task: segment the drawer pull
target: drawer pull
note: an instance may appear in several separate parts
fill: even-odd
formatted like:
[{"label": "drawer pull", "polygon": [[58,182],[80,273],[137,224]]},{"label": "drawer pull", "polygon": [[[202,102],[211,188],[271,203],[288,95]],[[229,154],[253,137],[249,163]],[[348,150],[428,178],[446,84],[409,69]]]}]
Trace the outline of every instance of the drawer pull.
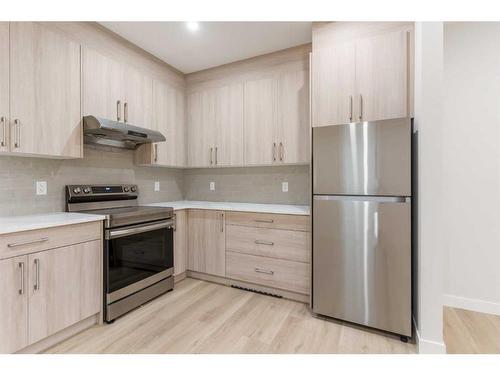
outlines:
[{"label": "drawer pull", "polygon": [[272,219],[256,219],[255,222],[262,223],[274,223],[274,220]]},{"label": "drawer pull", "polygon": [[49,240],[49,238],[48,237],[44,237],[39,239],[29,241],[13,243],[6,245],[10,248],[11,248],[28,245],[38,243],[45,242]]},{"label": "drawer pull", "polygon": [[255,272],[260,273],[272,275],[274,275],[274,271],[270,270],[266,270],[258,268],[254,268]]},{"label": "drawer pull", "polygon": [[267,245],[272,246],[274,245],[274,242],[266,241],[258,240],[254,240],[255,244],[263,245]]}]

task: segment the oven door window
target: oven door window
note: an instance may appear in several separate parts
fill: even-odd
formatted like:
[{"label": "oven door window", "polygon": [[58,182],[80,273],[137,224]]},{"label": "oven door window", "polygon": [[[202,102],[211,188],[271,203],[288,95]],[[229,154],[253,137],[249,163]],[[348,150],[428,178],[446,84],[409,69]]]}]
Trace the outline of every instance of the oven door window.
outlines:
[{"label": "oven door window", "polygon": [[106,256],[107,270],[106,281],[107,293],[111,293],[122,288],[142,280],[173,267],[173,236],[172,229],[159,229],[142,233],[130,235],[113,239],[107,241],[107,252]]}]

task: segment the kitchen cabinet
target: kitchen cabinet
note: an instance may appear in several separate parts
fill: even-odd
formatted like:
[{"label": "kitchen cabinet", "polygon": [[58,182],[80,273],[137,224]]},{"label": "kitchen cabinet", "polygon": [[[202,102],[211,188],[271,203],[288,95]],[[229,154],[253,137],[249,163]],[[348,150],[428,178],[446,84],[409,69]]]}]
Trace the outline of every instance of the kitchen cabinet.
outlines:
[{"label": "kitchen cabinet", "polygon": [[191,93],[188,97],[188,141],[189,145],[188,158],[190,167],[199,167],[243,165],[243,84],[238,83]]},{"label": "kitchen cabinet", "polygon": [[312,112],[313,126],[324,126],[349,123],[353,121],[354,112],[355,78],[355,69],[356,47],[355,42],[343,42],[313,52],[312,55]]},{"label": "kitchen cabinet", "polygon": [[176,220],[174,235],[174,275],[177,276],[181,275],[186,272],[187,268],[188,252],[188,227],[187,210],[180,210],[175,212]]},{"label": "kitchen cabinet", "polygon": [[225,215],[223,211],[205,210],[201,210],[194,209],[188,211],[188,231],[189,235],[188,242],[188,269],[194,271],[217,276],[225,277]]},{"label": "kitchen cabinet", "polygon": [[244,101],[245,161],[246,165],[262,165],[288,163],[306,163],[309,159],[309,87],[307,71],[302,70],[258,80],[245,82]]},{"label": "kitchen cabinet", "polygon": [[80,45],[47,27],[34,22],[11,22],[10,30],[10,152],[34,155],[62,157],[82,157],[81,112],[81,76]]},{"label": "kitchen cabinet", "polygon": [[246,165],[267,165],[277,161],[277,148],[280,146],[276,144],[275,136],[277,132],[278,122],[278,99],[278,82],[274,77],[245,82],[244,91],[244,128],[245,150],[244,156]]},{"label": "kitchen cabinet", "polygon": [[356,43],[356,89],[357,101],[356,120],[365,121],[371,121],[409,116],[408,93],[409,68],[408,53],[408,32],[403,30],[359,39]]},{"label": "kitchen cabinet", "polygon": [[8,259],[0,260],[0,353],[12,353],[28,345],[28,280],[27,276],[28,268],[28,256],[20,256]]},{"label": "kitchen cabinet", "polygon": [[152,78],[131,67],[127,66],[123,68],[125,76],[124,77],[124,91],[122,95],[123,101],[123,121],[132,125],[153,129],[153,82]]},{"label": "kitchen cabinet", "polygon": [[152,165],[176,167],[184,167],[187,165],[186,144],[185,109],[185,103],[184,92],[161,81],[155,80],[153,83],[153,107],[151,124],[151,128],[160,132],[165,136],[166,141],[153,144],[142,145],[136,152],[137,163],[141,165]]},{"label": "kitchen cabinet", "polygon": [[0,152],[4,152],[9,151],[9,129],[10,131],[9,122],[10,124],[9,115],[9,55],[10,55],[9,48],[9,22],[0,22]]},{"label": "kitchen cabinet", "polygon": [[97,240],[28,255],[29,273],[28,289],[29,293],[29,344],[34,343],[78,322],[99,312],[101,296],[101,272],[100,268],[101,246],[101,241]]},{"label": "kitchen cabinet", "polygon": [[[320,47],[316,47],[313,42],[312,63],[312,127],[341,124],[356,121],[371,121],[411,116],[413,95],[411,94],[412,82],[412,26],[405,24],[398,25],[393,23],[363,26],[355,23],[338,26],[338,36],[335,29],[330,31],[329,43],[324,41],[328,38],[324,36]],[[349,39],[344,35],[352,34]]]}]

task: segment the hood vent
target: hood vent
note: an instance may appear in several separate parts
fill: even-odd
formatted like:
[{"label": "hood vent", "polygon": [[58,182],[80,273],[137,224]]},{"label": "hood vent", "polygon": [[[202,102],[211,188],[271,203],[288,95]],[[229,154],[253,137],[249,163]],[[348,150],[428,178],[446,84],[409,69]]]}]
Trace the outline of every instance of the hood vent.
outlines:
[{"label": "hood vent", "polygon": [[84,143],[89,144],[96,144],[113,147],[135,150],[142,144],[167,141],[166,139],[160,132],[127,124],[122,122],[114,121],[93,116],[84,116],[83,121]]}]

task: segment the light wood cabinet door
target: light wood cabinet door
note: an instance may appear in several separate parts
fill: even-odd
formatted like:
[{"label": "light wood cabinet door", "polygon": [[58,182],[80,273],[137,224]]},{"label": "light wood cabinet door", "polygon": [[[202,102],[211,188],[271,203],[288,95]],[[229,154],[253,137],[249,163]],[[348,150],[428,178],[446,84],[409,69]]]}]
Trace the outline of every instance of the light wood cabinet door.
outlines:
[{"label": "light wood cabinet door", "polygon": [[174,236],[174,275],[179,275],[185,272],[187,268],[188,252],[188,233],[187,210],[180,210],[175,212],[176,220]]},{"label": "light wood cabinet door", "polygon": [[305,163],[310,160],[309,143],[309,73],[303,70],[285,74],[280,76],[278,82],[278,126],[275,138],[278,145],[278,161],[285,163]]},{"label": "light wood cabinet door", "polygon": [[11,141],[11,151],[28,154],[63,157],[82,157],[81,103],[81,74],[80,45],[67,39],[59,33],[37,23],[31,22],[11,22],[10,27],[10,93],[11,123],[13,122]]},{"label": "light wood cabinet door", "polygon": [[218,166],[228,166],[235,165],[240,166],[244,164],[243,151],[243,84],[237,83],[215,89],[215,108],[216,132],[214,164]]},{"label": "light wood cabinet door", "polygon": [[223,211],[205,210],[189,210],[188,215],[188,269],[194,271],[205,273],[218,276],[225,276],[225,216]]},{"label": "light wood cabinet door", "polygon": [[353,121],[354,115],[354,103],[356,70],[355,66],[356,46],[355,41],[350,41],[336,44],[329,47],[314,51],[312,55],[312,125],[313,127],[343,124]]},{"label": "light wood cabinet door", "polygon": [[408,51],[409,31],[403,30],[358,39],[356,43],[356,89],[357,93],[355,103],[356,121],[371,121],[401,117],[405,117],[409,114],[408,95],[409,70]]},{"label": "light wood cabinet door", "polygon": [[84,115],[91,115],[112,120],[123,121],[123,111],[124,85],[125,73],[123,65],[112,59],[90,48],[84,48],[83,53],[83,111]]},{"label": "light wood cabinet door", "polygon": [[29,345],[36,342],[76,323],[99,312],[102,298],[101,272],[102,244],[101,240],[92,241],[32,254],[28,256],[29,271],[29,279],[27,287],[29,291]]},{"label": "light wood cabinet door", "polygon": [[28,287],[27,283],[28,263],[28,256],[21,256],[0,261],[0,353],[12,353],[28,345]]},{"label": "light wood cabinet door", "polygon": [[131,67],[123,68],[124,72],[123,121],[132,125],[146,128],[153,129],[153,82],[152,78]]},{"label": "light wood cabinet door", "polygon": [[214,150],[216,126],[215,115],[215,90],[208,90],[192,93],[188,97],[188,158],[189,166],[194,167],[206,167],[213,166],[215,161]]},{"label": "light wood cabinet door", "polygon": [[244,156],[246,165],[267,165],[276,161],[277,155],[277,149],[275,137],[278,125],[277,106],[277,97],[278,83],[275,77],[245,82],[244,89],[244,137],[245,141]]},{"label": "light wood cabinet door", "polygon": [[9,151],[9,122],[9,58],[10,54],[9,47],[9,22],[0,22],[0,152]]}]

